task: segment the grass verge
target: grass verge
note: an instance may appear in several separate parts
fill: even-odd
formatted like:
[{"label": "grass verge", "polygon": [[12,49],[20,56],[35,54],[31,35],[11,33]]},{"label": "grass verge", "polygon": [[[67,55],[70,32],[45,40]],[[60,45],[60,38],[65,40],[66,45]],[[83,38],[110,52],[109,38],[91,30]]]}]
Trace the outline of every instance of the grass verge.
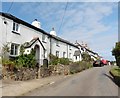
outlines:
[{"label": "grass verge", "polygon": [[113,77],[116,84],[120,87],[120,68],[119,67],[115,67],[111,69],[110,72],[110,73]]}]

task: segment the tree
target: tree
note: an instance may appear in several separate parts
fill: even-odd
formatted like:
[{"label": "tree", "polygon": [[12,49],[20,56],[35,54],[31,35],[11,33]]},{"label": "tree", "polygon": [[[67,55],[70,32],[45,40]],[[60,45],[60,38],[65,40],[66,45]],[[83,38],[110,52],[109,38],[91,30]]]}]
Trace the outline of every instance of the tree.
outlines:
[{"label": "tree", "polygon": [[113,56],[115,56],[116,62],[119,67],[120,67],[120,42],[117,42],[115,46],[115,48],[113,48],[112,53]]},{"label": "tree", "polygon": [[90,61],[92,60],[90,55],[86,52],[83,52],[82,55],[83,61],[91,62]]}]

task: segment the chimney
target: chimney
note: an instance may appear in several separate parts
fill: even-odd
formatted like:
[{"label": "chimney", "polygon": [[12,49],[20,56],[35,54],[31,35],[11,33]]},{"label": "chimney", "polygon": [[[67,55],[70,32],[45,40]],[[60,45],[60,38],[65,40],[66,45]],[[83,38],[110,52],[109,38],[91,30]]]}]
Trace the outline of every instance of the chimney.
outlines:
[{"label": "chimney", "polygon": [[51,32],[50,30],[50,34],[54,36],[58,36],[56,34],[56,32],[53,27]]},{"label": "chimney", "polygon": [[38,28],[41,28],[41,24],[36,18],[32,23],[32,25]]}]

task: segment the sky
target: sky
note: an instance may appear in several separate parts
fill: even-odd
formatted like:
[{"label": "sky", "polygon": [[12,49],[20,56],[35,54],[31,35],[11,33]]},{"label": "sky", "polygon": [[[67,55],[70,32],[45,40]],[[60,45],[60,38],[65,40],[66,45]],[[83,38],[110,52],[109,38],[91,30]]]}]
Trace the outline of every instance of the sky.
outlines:
[{"label": "sky", "polygon": [[[110,60],[115,60],[111,52],[115,45],[115,44],[118,40],[118,4],[117,2],[113,2],[110,0],[111,2],[101,2],[73,2],[69,0],[70,1],[64,2],[54,2],[54,0],[51,0],[51,2],[42,2],[42,0],[38,2],[16,2],[13,0],[13,2],[2,2],[2,12],[6,12],[11,14],[31,24],[34,19],[38,19],[39,20],[41,24],[41,28],[48,33],[51,31],[52,27],[54,27],[56,32],[58,36],[69,41],[73,43],[77,40],[77,42],[81,43],[82,42],[87,43],[90,48],[95,52],[96,52],[105,59]],[[5,0],[8,1],[12,1],[12,0]],[[86,0],[89,1],[91,0]]]}]

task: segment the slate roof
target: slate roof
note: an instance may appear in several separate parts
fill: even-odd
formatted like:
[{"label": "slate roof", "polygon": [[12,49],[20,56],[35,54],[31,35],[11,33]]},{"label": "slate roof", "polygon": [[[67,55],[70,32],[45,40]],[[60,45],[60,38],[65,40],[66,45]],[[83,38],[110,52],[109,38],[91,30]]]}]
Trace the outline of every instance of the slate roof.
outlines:
[{"label": "slate roof", "polygon": [[16,22],[24,25],[35,30],[40,32],[44,34],[49,36],[50,37],[62,42],[66,43],[77,48],[79,48],[74,44],[72,43],[57,36],[50,35],[50,34],[45,31],[30,24],[12,15],[8,13],[6,13],[0,12],[0,15],[12,20]]},{"label": "slate roof", "polygon": [[76,42],[77,46],[79,46],[86,49],[87,51],[97,55],[99,54],[90,50],[85,47],[84,48],[81,44],[77,43]]}]

